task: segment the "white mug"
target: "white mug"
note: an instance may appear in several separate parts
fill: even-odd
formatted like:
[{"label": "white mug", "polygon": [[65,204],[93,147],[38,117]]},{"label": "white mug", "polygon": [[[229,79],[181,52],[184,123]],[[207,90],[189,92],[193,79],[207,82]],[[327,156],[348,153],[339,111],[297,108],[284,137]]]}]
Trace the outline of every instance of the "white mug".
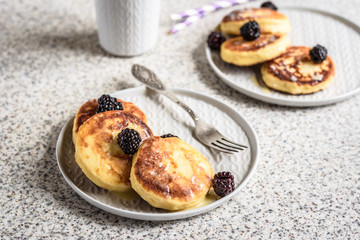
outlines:
[{"label": "white mug", "polygon": [[96,16],[96,20],[98,28],[98,33],[100,44],[106,51],[112,54],[120,56],[132,56],[139,55],[149,50],[154,47],[157,41],[160,11],[160,0],[95,0]]}]

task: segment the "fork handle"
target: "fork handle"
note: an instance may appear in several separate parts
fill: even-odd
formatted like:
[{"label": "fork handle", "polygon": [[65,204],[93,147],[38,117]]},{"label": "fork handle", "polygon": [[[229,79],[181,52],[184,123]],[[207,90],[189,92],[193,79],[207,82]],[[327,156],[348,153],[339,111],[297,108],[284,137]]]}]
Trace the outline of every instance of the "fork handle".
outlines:
[{"label": "fork handle", "polygon": [[[196,123],[199,119],[199,118],[195,112],[187,105],[178,99],[176,95],[171,91],[167,89],[168,90],[164,90],[166,91],[160,92],[163,94],[170,99],[180,106],[192,117],[195,122]],[[159,92],[161,91],[157,91]]]},{"label": "fork handle", "polygon": [[195,112],[187,105],[177,98],[177,97],[173,92],[168,89],[167,88],[163,82],[161,82],[154,72],[143,66],[136,64],[135,63],[132,67],[132,73],[135,78],[144,84],[151,89],[155,90],[155,91],[165,95],[167,97],[176,103],[180,106],[192,117],[195,122],[196,123],[199,119],[199,118]]}]

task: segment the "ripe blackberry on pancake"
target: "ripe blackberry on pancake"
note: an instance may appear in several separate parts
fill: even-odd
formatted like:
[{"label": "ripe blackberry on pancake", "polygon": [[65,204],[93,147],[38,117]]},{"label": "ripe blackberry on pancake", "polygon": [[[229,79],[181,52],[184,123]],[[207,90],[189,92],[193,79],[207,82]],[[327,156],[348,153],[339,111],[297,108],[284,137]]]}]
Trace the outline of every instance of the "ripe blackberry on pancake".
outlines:
[{"label": "ripe blackberry on pancake", "polygon": [[277,11],[278,9],[272,2],[268,1],[265,2],[261,4],[261,8],[267,8]]},{"label": "ripe blackberry on pancake", "polygon": [[107,111],[116,110],[123,110],[123,108],[122,103],[117,101],[116,98],[114,98],[109,95],[103,94],[98,100],[98,105],[97,112],[95,113],[99,113]]},{"label": "ripe blackberry on pancake", "polygon": [[140,135],[137,131],[133,129],[125,128],[125,129],[121,131],[118,135],[117,140],[120,147],[125,154],[134,154],[137,150],[142,140]]},{"label": "ripe blackberry on pancake", "polygon": [[243,38],[244,39],[248,41],[252,41],[256,39],[260,36],[260,29],[259,24],[255,21],[249,21],[249,22],[243,25],[240,29],[241,35]]},{"label": "ripe blackberry on pancake", "polygon": [[311,59],[314,63],[320,63],[324,61],[326,59],[327,55],[327,49],[324,47],[320,45],[316,45],[316,46],[312,48],[309,52]]}]

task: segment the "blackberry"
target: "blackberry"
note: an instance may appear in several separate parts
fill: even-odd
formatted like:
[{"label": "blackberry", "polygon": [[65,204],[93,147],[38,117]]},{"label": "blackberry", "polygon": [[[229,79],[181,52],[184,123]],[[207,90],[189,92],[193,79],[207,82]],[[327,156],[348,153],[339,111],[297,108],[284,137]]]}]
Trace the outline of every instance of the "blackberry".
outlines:
[{"label": "blackberry", "polygon": [[178,137],[172,134],[169,133],[167,134],[162,135],[159,137],[163,138],[176,137]]},{"label": "blackberry", "polygon": [[234,179],[233,175],[229,172],[217,172],[219,173],[215,174],[214,179],[212,180],[215,193],[219,196],[223,197],[229,194],[234,191],[235,188]]},{"label": "blackberry", "polygon": [[219,50],[221,45],[225,40],[226,42],[226,37],[220,32],[212,32],[208,37],[207,42],[208,46],[213,50]]},{"label": "blackberry", "polygon": [[123,130],[118,134],[117,140],[120,147],[125,154],[134,154],[137,150],[142,140],[139,133],[136,130],[127,128]]},{"label": "blackberry", "polygon": [[107,111],[118,110],[123,110],[123,108],[122,103],[117,101],[116,98],[114,98],[108,95],[104,94],[98,99],[98,105],[97,112],[95,113],[99,113]]},{"label": "blackberry", "polygon": [[248,41],[252,41],[256,39],[260,36],[260,29],[259,24],[255,21],[250,21],[248,22],[240,28],[240,31],[243,38]]},{"label": "blackberry", "polygon": [[266,2],[265,2],[261,4],[261,8],[267,8],[277,11],[278,9],[272,2],[268,1]]},{"label": "blackberry", "polygon": [[312,48],[309,52],[309,54],[311,58],[314,63],[320,63],[324,61],[327,57],[327,49],[324,47],[318,44],[316,46]]}]

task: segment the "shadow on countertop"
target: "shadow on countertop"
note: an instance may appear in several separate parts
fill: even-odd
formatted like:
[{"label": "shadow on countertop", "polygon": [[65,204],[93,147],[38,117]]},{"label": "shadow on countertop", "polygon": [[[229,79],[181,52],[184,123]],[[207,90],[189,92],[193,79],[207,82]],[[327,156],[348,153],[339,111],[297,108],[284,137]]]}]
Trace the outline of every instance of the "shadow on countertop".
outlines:
[{"label": "shadow on countertop", "polygon": [[40,35],[36,35],[33,40],[38,42],[39,48],[44,49],[48,49],[69,50],[74,51],[85,52],[89,53],[94,56],[112,56],[102,49],[99,43],[97,32],[96,30],[90,30],[92,31],[74,32],[56,35],[56,33],[52,34]]}]

